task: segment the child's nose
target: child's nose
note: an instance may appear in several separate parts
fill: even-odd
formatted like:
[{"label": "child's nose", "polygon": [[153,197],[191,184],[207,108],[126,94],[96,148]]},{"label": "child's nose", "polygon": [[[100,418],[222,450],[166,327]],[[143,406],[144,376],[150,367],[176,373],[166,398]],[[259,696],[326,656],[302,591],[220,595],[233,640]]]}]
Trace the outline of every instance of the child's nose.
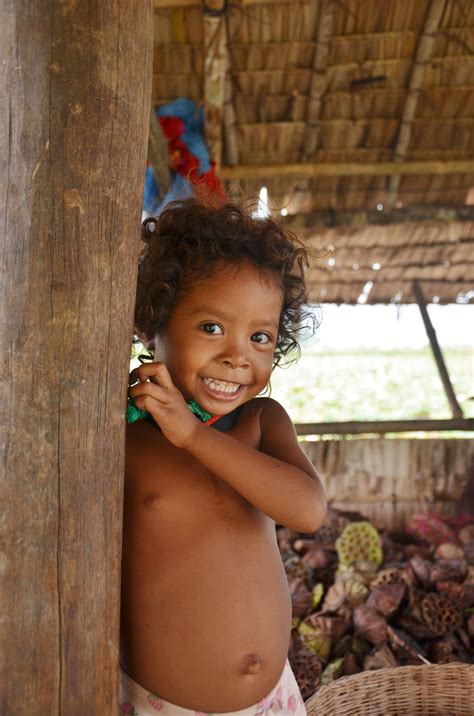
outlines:
[{"label": "child's nose", "polygon": [[248,367],[249,363],[247,352],[243,344],[238,341],[234,341],[227,344],[222,354],[222,362],[229,367],[236,368]]}]

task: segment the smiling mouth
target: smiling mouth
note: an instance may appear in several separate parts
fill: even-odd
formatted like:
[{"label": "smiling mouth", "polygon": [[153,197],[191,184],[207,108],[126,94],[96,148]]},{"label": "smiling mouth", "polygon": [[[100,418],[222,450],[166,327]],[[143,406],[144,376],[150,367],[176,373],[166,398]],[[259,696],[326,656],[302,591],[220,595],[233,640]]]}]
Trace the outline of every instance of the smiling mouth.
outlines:
[{"label": "smiling mouth", "polygon": [[208,389],[210,393],[224,395],[229,397],[233,397],[237,395],[242,391],[245,386],[242,384],[226,381],[218,380],[213,378],[203,377],[202,380],[205,385]]}]

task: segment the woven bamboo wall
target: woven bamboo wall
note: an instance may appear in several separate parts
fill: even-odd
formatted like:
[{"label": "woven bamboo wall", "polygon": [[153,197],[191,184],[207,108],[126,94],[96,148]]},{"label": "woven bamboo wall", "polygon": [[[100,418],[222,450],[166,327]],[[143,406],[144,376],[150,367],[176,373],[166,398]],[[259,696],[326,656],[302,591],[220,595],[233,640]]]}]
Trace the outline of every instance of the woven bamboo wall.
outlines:
[{"label": "woven bamboo wall", "polygon": [[466,439],[429,439],[425,440],[380,438],[372,439],[305,441],[302,446],[323,480],[329,501],[334,508],[359,511],[379,526],[391,529],[401,528],[412,514],[434,510],[446,515],[453,515],[467,482],[469,467],[474,457],[474,441]]}]

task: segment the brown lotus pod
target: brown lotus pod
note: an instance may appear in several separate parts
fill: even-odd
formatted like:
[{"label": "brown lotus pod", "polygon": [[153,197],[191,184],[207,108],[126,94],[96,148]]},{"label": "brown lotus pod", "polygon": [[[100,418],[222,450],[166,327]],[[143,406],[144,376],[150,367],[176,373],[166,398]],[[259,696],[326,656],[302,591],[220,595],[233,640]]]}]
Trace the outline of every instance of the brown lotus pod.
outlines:
[{"label": "brown lotus pod", "polygon": [[410,559],[409,563],[412,569],[415,574],[418,581],[423,587],[427,588],[431,583],[431,573],[432,563],[425,559],[417,555]]},{"label": "brown lotus pod", "polygon": [[400,583],[396,583],[394,584],[387,584],[380,587],[373,591],[369,596],[366,602],[366,606],[375,610],[384,616],[388,617],[395,613],[399,607],[405,592],[405,585]]},{"label": "brown lotus pod", "polygon": [[459,560],[439,560],[432,565],[430,575],[430,583],[433,584],[437,582],[451,580],[460,582],[464,580],[467,574],[468,566],[465,559]]},{"label": "brown lotus pod", "polygon": [[358,664],[362,667],[365,656],[371,653],[373,647],[368,641],[358,634],[354,634],[352,638],[351,646],[351,650],[356,657]]},{"label": "brown lotus pod", "polygon": [[369,560],[355,560],[341,575],[341,579],[355,579],[364,585],[369,586],[375,577],[377,570],[377,565],[373,562]]},{"label": "brown lotus pod", "polygon": [[464,550],[460,546],[450,542],[446,542],[439,545],[436,549],[434,553],[434,558],[437,560],[460,560],[464,559]]},{"label": "brown lotus pod", "polygon": [[332,658],[336,658],[345,657],[346,654],[352,651],[352,647],[353,633],[347,633],[340,639],[335,642],[333,649],[331,654]]},{"label": "brown lotus pod", "polygon": [[389,535],[386,534],[382,536],[382,544],[383,548],[384,560],[386,563],[401,562],[404,558],[404,553],[401,545],[396,543]]},{"label": "brown lotus pod", "polygon": [[386,567],[388,568],[381,569],[370,583],[371,590],[374,590],[382,586],[392,584],[398,584],[403,583],[402,570],[398,567]]},{"label": "brown lotus pod", "polygon": [[451,662],[454,655],[453,644],[451,639],[445,637],[441,639],[435,639],[430,642],[427,647],[428,655],[430,660],[435,663],[442,664]]},{"label": "brown lotus pod", "polygon": [[466,525],[460,529],[458,533],[458,537],[461,543],[465,546],[471,543],[474,543],[474,523]]},{"label": "brown lotus pod", "polygon": [[319,685],[322,670],[322,666],[321,662],[315,654],[301,644],[298,649],[290,652],[288,657],[294,674],[299,686],[302,697],[305,701],[312,696]]},{"label": "brown lotus pod", "polygon": [[423,662],[426,663],[426,652],[421,645],[406,632],[402,629],[392,627],[394,626],[387,625],[387,634],[389,643],[396,656],[414,659],[418,664]]},{"label": "brown lotus pod", "polygon": [[472,640],[473,638],[474,640],[474,613],[468,617],[466,625],[468,633]]},{"label": "brown lotus pod", "polygon": [[399,666],[399,664],[393,653],[387,644],[385,644],[374,650],[372,654],[370,654],[365,657],[363,666],[364,670],[376,670],[384,668],[391,668]]},{"label": "brown lotus pod", "polygon": [[373,609],[363,605],[355,607],[353,614],[353,620],[355,631],[375,646],[382,644],[387,639],[387,624],[386,619]]},{"label": "brown lotus pod", "polygon": [[424,622],[421,621],[408,614],[403,614],[396,616],[397,624],[403,628],[406,632],[416,640],[433,638],[435,635]]},{"label": "brown lotus pod", "polygon": [[461,628],[460,628],[456,630],[456,635],[457,637],[460,641],[465,649],[469,650],[470,648],[470,638],[468,633],[465,629]]},{"label": "brown lotus pod", "polygon": [[303,580],[307,586],[310,573],[309,569],[305,563],[297,556],[292,556],[284,561],[284,568],[289,582],[297,580]]},{"label": "brown lotus pod", "polygon": [[474,605],[474,584],[465,583],[461,584],[450,581],[444,581],[442,582],[437,582],[436,587],[437,591],[444,594],[457,606],[462,609],[469,607]]},{"label": "brown lotus pod", "polygon": [[313,544],[303,555],[302,560],[308,568],[313,570],[324,568],[331,564],[336,562],[336,557],[333,555],[326,549],[318,545]]},{"label": "brown lotus pod", "polygon": [[361,670],[358,664],[357,659],[354,653],[349,651],[344,655],[343,660],[343,675],[347,676],[348,675],[352,675],[360,672]]},{"label": "brown lotus pod", "polygon": [[289,586],[292,605],[292,617],[301,617],[305,616],[310,612],[312,604],[312,595],[306,586],[304,580],[298,579],[289,582]]},{"label": "brown lotus pod", "polygon": [[310,616],[309,620],[313,626],[319,627],[330,635],[333,643],[340,640],[347,632],[351,625],[350,620],[341,616],[328,614],[321,612]]},{"label": "brown lotus pod", "polygon": [[474,565],[468,565],[468,568],[466,577],[464,581],[464,584],[474,584]]},{"label": "brown lotus pod", "polygon": [[408,602],[409,608],[413,617],[421,621],[423,620],[422,612],[421,607],[422,602],[425,596],[425,592],[415,587],[411,587],[408,591]]},{"label": "brown lotus pod", "polygon": [[423,600],[421,604],[421,612],[424,621],[434,634],[441,636],[450,632],[460,624],[462,620],[462,612],[448,597],[441,593],[429,593]]},{"label": "brown lotus pod", "polygon": [[367,597],[368,591],[367,587],[354,579],[341,579],[339,578],[330,586],[325,595],[323,606],[324,612],[336,612],[342,616],[350,617],[354,607],[363,603]]},{"label": "brown lotus pod", "polygon": [[402,546],[405,560],[409,560],[416,556],[417,556],[423,559],[429,559],[431,555],[432,548],[428,545],[424,545],[411,543]]}]

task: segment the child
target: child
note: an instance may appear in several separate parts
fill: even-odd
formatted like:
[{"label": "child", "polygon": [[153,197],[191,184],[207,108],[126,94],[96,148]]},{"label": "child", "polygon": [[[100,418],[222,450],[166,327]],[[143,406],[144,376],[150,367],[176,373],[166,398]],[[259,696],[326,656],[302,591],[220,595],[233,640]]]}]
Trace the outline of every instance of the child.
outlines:
[{"label": "child", "polygon": [[313,532],[325,521],[326,503],[323,489],[313,467],[299,447],[291,420],[276,400],[256,397],[267,387],[273,368],[287,352],[298,347],[296,334],[301,322],[306,298],[303,275],[306,254],[274,221],[254,219],[233,203],[212,209],[191,199],[166,209],[159,218],[145,221],[143,233],[146,247],[139,269],[136,317],[137,331],[156,359],[132,371],[129,395],[137,408],[147,411],[146,419],[131,423],[127,429],[123,554],[120,714],[211,714],[236,712],[242,716],[306,713],[287,658],[291,626],[291,599],[277,544],[275,522],[300,532]]}]

